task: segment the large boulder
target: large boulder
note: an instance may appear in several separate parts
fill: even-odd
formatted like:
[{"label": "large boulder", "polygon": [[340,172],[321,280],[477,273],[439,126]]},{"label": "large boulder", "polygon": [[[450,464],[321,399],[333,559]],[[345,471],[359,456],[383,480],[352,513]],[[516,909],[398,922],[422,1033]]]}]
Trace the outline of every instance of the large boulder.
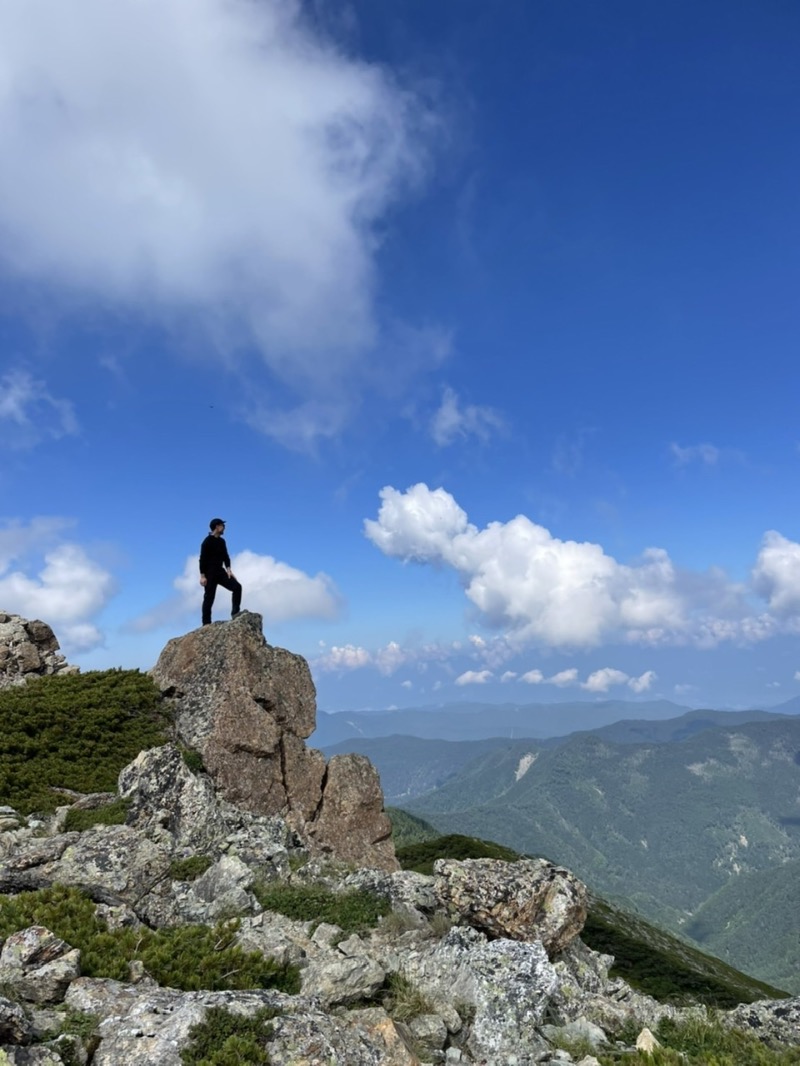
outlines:
[{"label": "large boulder", "polygon": [[491,936],[523,941],[540,940],[551,958],[566,947],[581,932],[587,916],[587,888],[570,871],[541,859],[521,860],[513,863],[485,858],[461,861],[441,859],[435,862],[436,892],[443,905],[465,922]]},{"label": "large boulder", "polygon": [[52,674],[77,673],[79,668],[68,664],[59,650],[59,644],[50,626],[39,620],[27,620],[18,615],[0,612],[0,689],[25,683],[29,678]]},{"label": "large boulder", "polygon": [[304,744],[316,725],[316,693],[307,662],[300,656],[268,644],[263,637],[261,615],[245,611],[232,621],[202,627],[167,643],[151,675],[173,707],[178,742],[198,752],[220,798],[237,807],[261,815],[281,815],[314,852],[357,864],[396,870],[390,823],[383,810],[383,797],[377,774],[367,760],[357,756],[336,757],[327,768],[322,753]]}]

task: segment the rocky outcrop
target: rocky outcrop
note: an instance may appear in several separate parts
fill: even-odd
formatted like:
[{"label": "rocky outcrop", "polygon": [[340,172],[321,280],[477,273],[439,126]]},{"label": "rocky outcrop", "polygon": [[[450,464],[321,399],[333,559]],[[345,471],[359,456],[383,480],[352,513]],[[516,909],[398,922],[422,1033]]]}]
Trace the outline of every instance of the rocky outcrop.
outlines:
[{"label": "rocky outcrop", "polygon": [[318,853],[359,864],[395,870],[397,866],[391,841],[391,825],[383,810],[383,797],[377,773],[367,760],[359,756],[337,756],[326,766],[323,754],[303,743],[315,728],[316,695],[308,665],[301,656],[268,645],[263,636],[261,615],[245,611],[231,621],[202,627],[168,643],[151,673],[173,708],[178,742],[199,752],[216,791],[226,802],[258,815],[280,815]]},{"label": "rocky outcrop", "polygon": [[59,650],[59,644],[50,626],[39,620],[27,620],[17,615],[0,612],[0,688],[23,684],[29,679],[38,676],[78,672],[78,667],[68,664]]}]

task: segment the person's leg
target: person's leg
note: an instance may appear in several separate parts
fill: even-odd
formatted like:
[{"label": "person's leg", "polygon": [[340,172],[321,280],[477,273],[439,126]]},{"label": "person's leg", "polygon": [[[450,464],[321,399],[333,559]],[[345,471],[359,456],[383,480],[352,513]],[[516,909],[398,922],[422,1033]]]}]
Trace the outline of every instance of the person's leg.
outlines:
[{"label": "person's leg", "polygon": [[209,578],[206,583],[202,607],[202,625],[211,624],[211,614],[217,586],[217,582]]},{"label": "person's leg", "polygon": [[234,578],[230,578],[226,575],[222,575],[217,582],[232,593],[232,617],[239,613],[241,605],[242,587],[240,583]]}]

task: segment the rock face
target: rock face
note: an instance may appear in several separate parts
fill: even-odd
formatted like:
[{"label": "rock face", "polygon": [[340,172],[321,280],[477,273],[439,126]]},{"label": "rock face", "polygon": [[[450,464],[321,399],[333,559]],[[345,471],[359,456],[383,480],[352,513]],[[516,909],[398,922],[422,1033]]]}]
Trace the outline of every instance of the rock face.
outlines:
[{"label": "rock face", "polygon": [[539,939],[551,957],[564,949],[582,930],[587,914],[587,894],[585,886],[567,870],[541,859],[524,860],[512,864],[487,858],[461,861],[438,860],[434,870],[441,879],[437,887],[441,902],[469,924],[491,936],[520,940]]},{"label": "rock face", "polygon": [[151,674],[173,706],[178,742],[198,751],[220,797],[235,806],[260,815],[281,815],[315,852],[364,865],[396,870],[390,823],[383,810],[383,796],[377,774],[367,759],[357,756],[337,756],[326,766],[323,754],[303,743],[315,728],[316,696],[308,665],[302,657],[268,644],[263,637],[261,615],[245,611],[231,622],[204,626],[168,643]]},{"label": "rock face", "polygon": [[0,688],[23,684],[30,678],[37,676],[78,672],[78,668],[68,664],[59,650],[59,643],[49,625],[39,620],[26,620],[17,615],[0,612]]}]

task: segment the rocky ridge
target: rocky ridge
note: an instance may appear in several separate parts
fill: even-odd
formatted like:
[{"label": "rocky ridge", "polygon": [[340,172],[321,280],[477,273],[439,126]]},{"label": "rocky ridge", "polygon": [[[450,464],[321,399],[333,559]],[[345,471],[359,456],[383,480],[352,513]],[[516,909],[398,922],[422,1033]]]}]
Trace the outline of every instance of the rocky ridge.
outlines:
[{"label": "rocky ridge", "polygon": [[[591,1066],[602,1051],[617,1048],[622,1030],[639,1032],[644,1046],[661,1019],[699,1011],[662,1004],[608,975],[612,957],[591,951],[581,940],[588,890],[569,871],[543,860],[438,860],[430,877],[398,869],[389,838],[373,827],[357,839],[358,861],[343,857],[320,812],[352,826],[355,811],[377,812],[380,790],[368,767],[342,760],[333,774],[297,745],[313,730],[313,688],[303,659],[264,643],[257,615],[181,637],[166,648],[153,674],[175,709],[178,742],[142,752],[119,775],[118,795],[128,803],[126,823],[65,832],[67,805],[45,819],[0,808],[0,893],[10,895],[59,884],[81,888],[93,900],[96,915],[110,928],[164,929],[236,918],[236,944],[299,970],[298,994],[273,991],[187,991],[161,986],[134,960],[126,981],[82,976],[80,952],[41,925],[21,929],[0,942],[0,1065],[180,1066],[194,1027],[218,1007],[246,1020],[267,1006],[275,1012],[268,1060],[276,1066],[307,1064],[414,1066],[436,1062],[512,1066],[577,1062]],[[387,901],[389,912],[374,928],[347,935],[333,923],[293,920],[259,904],[258,885],[323,885],[336,894],[364,890]],[[728,1022],[782,1044],[800,1044],[800,1000],[745,1005],[727,1014]],[[397,1012],[387,991],[398,980],[415,991],[416,1010]],[[93,1017],[91,1038],[57,1031],[75,1014]],[[203,858],[205,870],[192,881],[176,877],[176,860]],[[71,807],[102,807],[117,796],[80,797]],[[579,1057],[562,1049],[571,1041],[585,1048]],[[203,769],[187,756],[187,749],[202,755]]]},{"label": "rocky ridge", "polygon": [[59,649],[60,645],[51,627],[45,622],[38,620],[27,620],[15,614],[0,612],[0,689],[14,685],[25,684],[29,679],[39,676],[78,672],[78,667],[68,664]]}]

